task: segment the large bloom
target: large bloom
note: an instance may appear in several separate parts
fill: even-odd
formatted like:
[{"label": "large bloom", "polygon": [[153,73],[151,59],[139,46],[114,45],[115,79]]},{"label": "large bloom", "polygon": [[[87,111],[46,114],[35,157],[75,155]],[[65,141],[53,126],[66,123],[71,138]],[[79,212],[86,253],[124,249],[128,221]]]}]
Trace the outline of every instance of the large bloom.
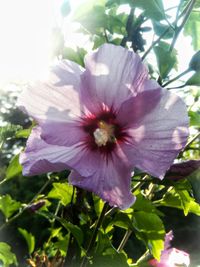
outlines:
[{"label": "large bloom", "polygon": [[188,133],[188,119],[185,105],[179,97],[163,89],[154,81],[148,79],[148,72],[138,55],[119,46],[105,44],[96,51],[85,56],[85,70],[72,61],[63,61],[52,69],[48,82],[39,82],[23,92],[19,99],[19,106],[38,122],[38,126],[33,129],[27,143],[25,151],[21,154],[20,161],[23,166],[23,175],[34,175],[52,171],[60,171],[68,168],[72,169],[69,179],[72,184],[90,191],[94,192],[111,205],[119,207],[123,209],[129,207],[134,201],[134,197],[130,191],[131,172],[135,166],[157,177],[162,178],[176,156],[185,145]]},{"label": "large bloom", "polygon": [[183,251],[179,250],[175,248],[170,248],[170,243],[173,238],[173,233],[171,230],[170,232],[166,234],[164,246],[164,250],[162,251],[160,261],[158,261],[155,259],[150,260],[149,262],[150,266],[159,267],[172,267],[183,266],[188,267],[190,263],[190,259],[189,254]]}]

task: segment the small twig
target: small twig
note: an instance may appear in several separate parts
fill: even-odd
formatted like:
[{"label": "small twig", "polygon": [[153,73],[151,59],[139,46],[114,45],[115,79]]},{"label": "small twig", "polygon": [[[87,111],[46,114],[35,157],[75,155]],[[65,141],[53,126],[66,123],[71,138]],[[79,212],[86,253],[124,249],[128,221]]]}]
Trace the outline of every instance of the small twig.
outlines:
[{"label": "small twig", "polygon": [[200,138],[200,132],[199,132],[189,141],[188,142],[184,148],[185,151],[199,136]]},{"label": "small twig", "polygon": [[149,179],[149,175],[146,175],[132,188],[131,192],[133,193],[144,184],[147,179]]},{"label": "small twig", "polygon": [[162,38],[167,34],[171,27],[170,25],[160,36],[156,39],[146,51],[143,55],[142,58],[143,61],[149,53],[156,44],[159,43]]},{"label": "small twig", "polygon": [[167,90],[171,90],[185,88],[183,87],[187,86],[187,84],[184,84],[179,86],[167,88]]},{"label": "small twig", "polygon": [[121,252],[126,244],[129,238],[132,233],[132,230],[128,229],[125,234],[118,248],[117,247],[117,252]]},{"label": "small twig", "polygon": [[8,220],[0,227],[0,231],[5,228],[5,227],[16,219],[31,205],[44,190],[49,184],[52,180],[54,178],[50,178],[42,187],[32,199],[27,205],[20,209],[20,211],[15,215]]},{"label": "small twig", "polygon": [[189,72],[192,70],[189,68],[188,69],[184,71],[180,74],[175,77],[164,84],[161,86],[164,87],[177,80],[188,73]]},{"label": "small twig", "polygon": [[[189,5],[188,6],[187,10],[185,11],[185,15],[180,26],[177,27],[176,25],[176,32],[175,30],[173,38],[169,51],[170,53],[173,49],[175,45],[177,39],[184,26],[188,19],[191,13],[193,8],[196,1],[197,0],[191,0]],[[177,13],[176,23],[177,25],[178,15]]]}]

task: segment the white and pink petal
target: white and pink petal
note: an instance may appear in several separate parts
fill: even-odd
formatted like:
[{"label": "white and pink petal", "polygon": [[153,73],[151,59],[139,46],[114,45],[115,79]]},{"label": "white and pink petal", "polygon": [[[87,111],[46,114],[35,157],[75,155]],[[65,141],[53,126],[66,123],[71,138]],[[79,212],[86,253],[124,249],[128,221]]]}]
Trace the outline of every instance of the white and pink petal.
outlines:
[{"label": "white and pink petal", "polygon": [[187,141],[188,135],[188,124],[189,122],[186,107],[181,98],[167,91],[163,90],[163,93],[159,103],[150,113],[145,115],[138,125],[134,125],[127,130],[128,135],[127,142],[122,145],[122,148],[125,152],[133,165],[150,174],[159,178],[163,178],[165,174],[179,153],[184,147]]},{"label": "white and pink petal", "polygon": [[111,158],[107,160],[102,157],[98,164],[98,168],[94,174],[90,176],[83,176],[78,172],[72,172],[69,177],[69,181],[74,185],[85,189],[93,192],[103,199],[104,201],[109,203],[110,206],[114,206],[123,209],[130,207],[134,202],[135,198],[131,192],[130,188],[131,178],[131,171],[128,160],[124,154],[122,157],[123,151],[119,151],[121,152],[113,153]]},{"label": "white and pink petal", "polygon": [[68,122],[80,116],[81,116],[83,108],[82,104],[80,101],[80,77],[83,71],[83,70],[80,66],[73,62],[67,61],[62,61],[56,66],[51,71],[47,81],[39,81],[29,86],[22,92],[18,100],[18,106],[32,117],[39,122],[49,121],[64,122]]},{"label": "white and pink petal", "polygon": [[102,104],[117,111],[121,104],[131,96],[137,94],[137,92],[142,85],[143,81],[147,78],[148,74],[146,67],[142,63],[140,57],[136,54],[120,46],[116,46],[111,44],[104,44],[95,52],[86,55],[85,60],[85,64],[86,70],[82,77],[81,98],[82,96],[83,101],[91,112],[96,112]]}]

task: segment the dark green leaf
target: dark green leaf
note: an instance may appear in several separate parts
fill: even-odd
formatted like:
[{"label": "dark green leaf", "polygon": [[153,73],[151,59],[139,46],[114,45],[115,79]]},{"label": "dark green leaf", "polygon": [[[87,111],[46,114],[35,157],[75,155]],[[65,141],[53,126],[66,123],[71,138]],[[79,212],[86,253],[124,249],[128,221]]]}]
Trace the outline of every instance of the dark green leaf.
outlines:
[{"label": "dark green leaf", "polygon": [[20,154],[16,155],[12,158],[8,167],[6,170],[6,177],[5,177],[7,180],[15,177],[19,175],[19,173],[20,175],[22,171],[22,167],[19,162],[19,155]]},{"label": "dark green leaf", "polygon": [[6,218],[8,218],[21,207],[21,203],[14,200],[10,197],[10,195],[6,194],[8,195],[0,196],[0,210],[2,211]]},{"label": "dark green leaf", "polygon": [[[153,24],[154,30],[157,36],[161,36],[166,30],[167,32],[163,37],[163,39],[168,39],[173,37],[174,31],[170,26],[170,29],[168,24],[163,24],[158,21],[154,21]],[[167,30],[168,28],[168,32]]]},{"label": "dark green leaf", "polygon": [[17,260],[15,254],[11,252],[11,248],[7,243],[1,242],[0,243],[0,259],[3,263],[4,264],[3,267],[8,267],[12,264],[14,264],[16,266],[18,265]]},{"label": "dark green leaf", "polygon": [[128,215],[128,214],[122,212],[118,212],[120,213],[117,213],[115,217],[113,219],[108,226],[109,227],[113,225],[117,226],[121,228],[128,229],[132,229],[133,227],[132,222]]},{"label": "dark green leaf", "polygon": [[50,220],[53,219],[54,219],[61,223],[74,237],[79,245],[80,247],[83,241],[83,232],[80,227],[69,222],[64,219],[57,216],[49,212],[43,211],[39,211],[38,214],[39,214]]},{"label": "dark green leaf", "polygon": [[78,227],[78,226],[71,223],[61,218],[57,219],[59,218],[56,219],[59,220],[60,223],[74,236],[80,247],[83,242],[83,233],[81,229],[81,228]]},{"label": "dark green leaf", "polygon": [[30,254],[34,251],[35,247],[35,238],[31,233],[27,232],[27,230],[20,228],[18,228],[18,230],[24,238],[26,241],[28,248],[29,254]]},{"label": "dark green leaf", "polygon": [[98,255],[93,258],[93,265],[95,266],[112,267],[110,266],[117,267],[128,267],[127,260],[126,256],[122,253],[119,253],[115,252],[115,253],[107,255]]},{"label": "dark green leaf", "polygon": [[195,71],[200,71],[200,50],[196,52],[192,57],[189,63],[189,68]]},{"label": "dark green leaf", "polygon": [[200,71],[196,72],[192,75],[192,77],[187,80],[186,85],[191,85],[200,86]]}]

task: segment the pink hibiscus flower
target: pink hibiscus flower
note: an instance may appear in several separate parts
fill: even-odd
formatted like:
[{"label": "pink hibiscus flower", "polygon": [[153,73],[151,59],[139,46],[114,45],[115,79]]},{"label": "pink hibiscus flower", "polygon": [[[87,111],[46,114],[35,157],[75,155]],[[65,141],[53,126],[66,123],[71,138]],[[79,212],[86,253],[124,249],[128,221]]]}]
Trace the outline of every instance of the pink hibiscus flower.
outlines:
[{"label": "pink hibiscus flower", "polygon": [[133,168],[137,167],[154,176],[162,178],[186,142],[188,134],[188,118],[185,104],[179,97],[160,87],[155,80],[148,80],[148,72],[138,55],[119,46],[105,44],[96,51],[85,56],[85,70],[72,61],[63,61],[53,68],[47,82],[39,82],[22,93],[19,99],[19,106],[38,122],[38,126],[33,129],[24,152],[20,155],[20,162],[23,166],[23,175],[34,175],[54,171],[60,171],[68,168],[73,170],[70,175],[69,180],[73,185],[86,189],[95,193],[111,205],[124,209],[130,206],[135,199],[130,190],[131,174]]},{"label": "pink hibiscus flower", "polygon": [[179,250],[175,248],[170,248],[170,243],[173,238],[173,233],[171,230],[170,232],[166,234],[164,248],[163,252],[162,250],[160,261],[158,261],[155,259],[151,259],[149,262],[150,266],[159,267],[175,267],[179,266],[188,267],[190,263],[190,259],[189,254],[183,251]]}]

